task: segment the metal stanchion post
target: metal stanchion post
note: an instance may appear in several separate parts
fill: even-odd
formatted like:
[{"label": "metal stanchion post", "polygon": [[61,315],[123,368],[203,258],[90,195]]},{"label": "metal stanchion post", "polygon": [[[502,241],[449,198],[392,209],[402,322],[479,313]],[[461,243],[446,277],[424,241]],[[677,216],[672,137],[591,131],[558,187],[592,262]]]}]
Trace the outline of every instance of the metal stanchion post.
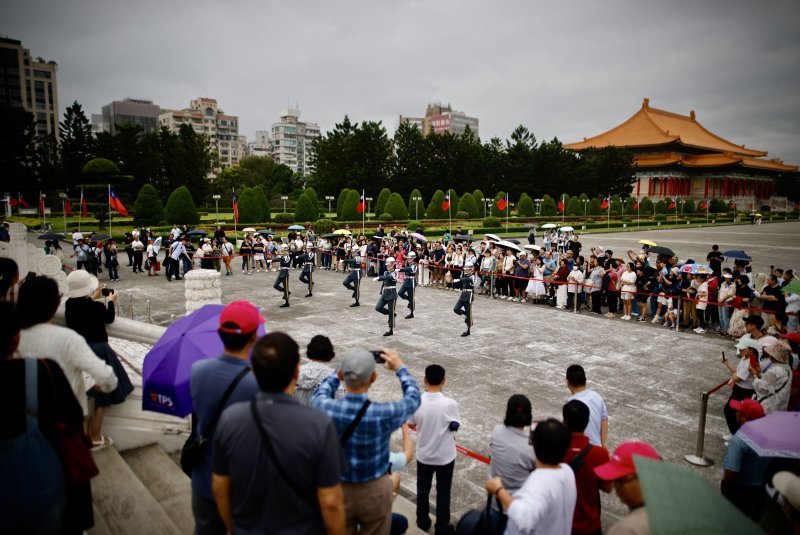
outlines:
[{"label": "metal stanchion post", "polygon": [[130,292],[128,292],[129,304],[129,317],[130,319],[134,319],[133,303],[133,294]]},{"label": "metal stanchion post", "polygon": [[490,298],[494,299],[495,297],[494,291],[495,273],[493,270],[490,275]]},{"label": "metal stanchion post", "polygon": [[152,324],[153,323],[151,313],[151,302],[148,298],[147,303],[147,314],[148,322]]},{"label": "metal stanchion post", "polygon": [[706,420],[707,408],[709,396],[709,392],[702,392],[700,402],[700,414],[698,426],[696,448],[694,455],[685,455],[684,459],[691,464],[705,467],[713,465],[713,460],[704,457],[704,440]]},{"label": "metal stanchion post", "polygon": [[682,298],[680,295],[677,299],[677,303],[675,327],[676,332],[680,332],[680,323],[682,308]]}]

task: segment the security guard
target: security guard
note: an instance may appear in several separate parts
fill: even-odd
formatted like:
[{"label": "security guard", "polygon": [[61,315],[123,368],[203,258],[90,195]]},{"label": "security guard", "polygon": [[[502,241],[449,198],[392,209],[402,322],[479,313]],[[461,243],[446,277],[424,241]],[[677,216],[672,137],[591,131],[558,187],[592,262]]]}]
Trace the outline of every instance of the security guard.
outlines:
[{"label": "security guard", "polygon": [[350,253],[350,257],[344,260],[343,259],[343,264],[349,267],[350,270],[348,275],[343,282],[343,286],[352,291],[352,296],[356,301],[349,306],[352,307],[356,307],[360,306],[359,300],[360,296],[360,281],[363,275],[361,268],[361,264],[360,247],[352,247]]},{"label": "security guard", "polygon": [[289,307],[289,296],[291,293],[288,286],[289,276],[289,272],[292,262],[292,258],[289,252],[288,244],[282,244],[279,251],[280,255],[279,257],[280,265],[278,275],[274,284],[273,288],[279,291],[283,292],[284,303],[279,307],[282,308]]},{"label": "security guard", "polygon": [[407,254],[407,263],[405,267],[399,269],[398,271],[405,274],[405,279],[398,293],[398,297],[408,301],[408,308],[411,312],[404,318],[409,319],[414,318],[415,304],[415,299],[416,275],[418,267],[416,263],[416,253],[412,251]]},{"label": "security guard", "polygon": [[470,330],[473,323],[472,310],[472,304],[474,297],[474,288],[477,282],[477,276],[473,273],[474,265],[472,262],[467,262],[464,266],[464,272],[460,279],[454,279],[453,283],[461,282],[461,293],[458,301],[453,309],[456,314],[461,315],[465,315],[465,322],[467,325],[467,330],[460,336],[465,337],[470,335]]},{"label": "security guard", "polygon": [[316,256],[313,248],[309,245],[304,253],[300,255],[300,260],[302,263],[302,271],[299,277],[299,281],[308,285],[308,292],[304,297],[309,297],[313,296],[312,289],[313,291],[313,273],[315,266],[315,262]]},{"label": "security guard", "polygon": [[373,278],[374,281],[383,281],[381,295],[375,307],[376,311],[388,316],[388,323],[389,329],[383,336],[392,336],[395,320],[395,308],[397,295],[396,291],[397,273],[395,270],[395,260],[392,256],[386,259],[386,271],[383,275]]}]

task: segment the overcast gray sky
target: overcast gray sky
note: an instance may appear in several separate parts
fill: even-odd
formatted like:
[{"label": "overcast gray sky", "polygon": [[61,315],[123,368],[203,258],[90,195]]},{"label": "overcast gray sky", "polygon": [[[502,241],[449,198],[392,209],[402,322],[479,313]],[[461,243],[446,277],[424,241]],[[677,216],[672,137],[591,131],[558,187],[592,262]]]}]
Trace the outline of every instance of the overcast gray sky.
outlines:
[{"label": "overcast gray sky", "polygon": [[648,96],[653,107],[686,114],[695,109],[699,121],[718,135],[800,165],[800,1],[646,1],[560,2],[465,0],[438,1],[166,0],[0,0],[0,33],[20,40],[34,55],[57,61],[61,110],[77,99],[88,113],[99,113],[102,104],[128,96],[152,99],[163,108],[184,108],[197,96],[215,97],[225,112],[240,117],[240,132],[252,140],[256,130],[268,128],[288,102],[299,103],[302,119],[319,123],[325,132],[348,113],[353,120],[382,120],[392,136],[400,115],[422,116],[427,103],[441,101],[480,119],[481,140],[495,136],[506,139],[517,124],[524,124],[541,140],[556,136],[567,144],[602,132],[626,120]]}]

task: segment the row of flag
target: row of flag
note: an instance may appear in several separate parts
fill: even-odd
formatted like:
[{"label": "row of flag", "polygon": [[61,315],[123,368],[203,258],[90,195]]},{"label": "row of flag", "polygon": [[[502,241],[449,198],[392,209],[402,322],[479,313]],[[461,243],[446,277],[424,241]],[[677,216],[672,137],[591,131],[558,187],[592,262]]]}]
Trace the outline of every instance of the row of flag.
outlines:
[{"label": "row of flag", "polygon": [[[109,188],[109,206],[118,213],[125,216],[129,215],[129,213],[113,189]],[[16,196],[10,198],[9,202],[12,207],[30,208],[29,204],[19,191]],[[86,200],[83,190],[81,190],[79,204],[81,208],[81,216],[86,218],[88,213]],[[64,215],[68,217],[71,215],[72,207],[70,197],[64,197],[63,204]],[[38,208],[40,213],[45,213],[45,199],[44,195],[40,193],[39,198],[39,204]]]}]

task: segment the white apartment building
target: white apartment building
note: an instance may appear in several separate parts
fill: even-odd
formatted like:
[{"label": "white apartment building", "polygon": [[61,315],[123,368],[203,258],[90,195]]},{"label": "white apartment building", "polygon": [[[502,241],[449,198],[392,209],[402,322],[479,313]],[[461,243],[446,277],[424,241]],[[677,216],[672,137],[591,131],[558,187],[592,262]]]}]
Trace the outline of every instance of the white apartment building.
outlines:
[{"label": "white apartment building", "polygon": [[[277,163],[285,164],[295,172],[304,175],[311,172],[310,159],[313,148],[313,142],[320,137],[320,128],[318,124],[299,121],[300,110],[295,108],[289,108],[282,113],[279,122],[272,124],[270,132],[267,138],[269,142],[269,150],[272,157]],[[256,147],[263,142],[263,131],[258,131],[256,135]]]},{"label": "white apartment building", "polygon": [[216,100],[211,98],[198,98],[190,102],[190,106],[181,110],[163,110],[159,117],[159,125],[164,126],[173,131],[177,132],[182,124],[189,124],[197,134],[202,134],[207,137],[213,150],[219,155],[219,170],[237,165],[243,154],[238,128],[239,121],[237,116],[227,115],[219,108]]}]

